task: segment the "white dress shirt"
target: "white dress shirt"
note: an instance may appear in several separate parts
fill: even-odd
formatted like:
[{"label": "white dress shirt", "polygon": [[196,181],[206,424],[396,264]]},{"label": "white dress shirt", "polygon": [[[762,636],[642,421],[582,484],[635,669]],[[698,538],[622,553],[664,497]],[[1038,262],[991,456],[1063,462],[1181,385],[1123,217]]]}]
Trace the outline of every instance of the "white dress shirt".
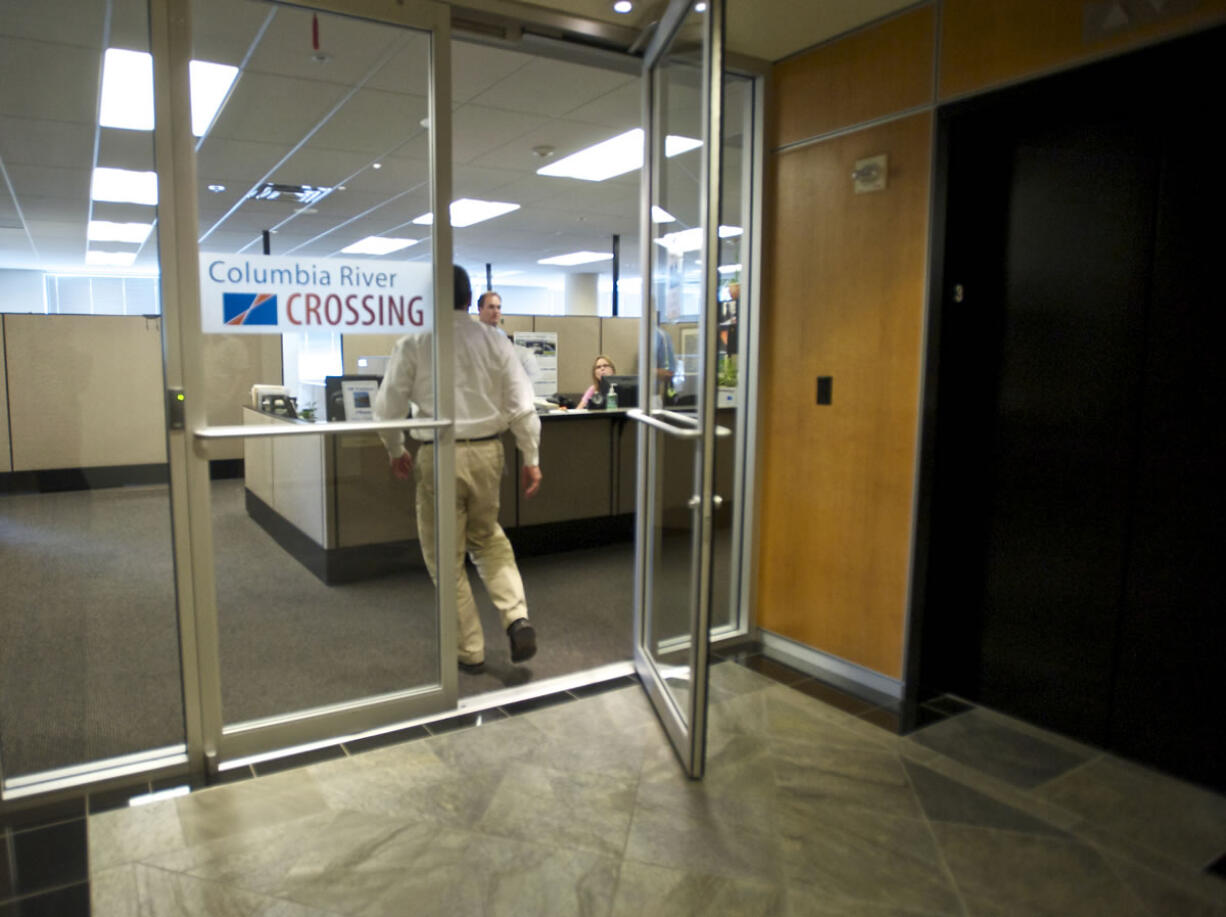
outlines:
[{"label": "white dress shirt", "polygon": [[[525,467],[539,465],[540,420],[535,411],[533,389],[509,339],[491,327],[472,321],[464,309],[453,312],[455,371],[455,434],[457,439],[481,438],[512,430]],[[406,418],[411,404],[415,406],[414,417],[433,418],[434,400],[432,364],[432,335],[428,332],[402,337],[395,345],[375,401],[374,415],[377,420],[393,420]],[[404,452],[403,430],[380,432],[390,456],[394,459]],[[433,430],[412,430],[415,440],[432,441]]]}]

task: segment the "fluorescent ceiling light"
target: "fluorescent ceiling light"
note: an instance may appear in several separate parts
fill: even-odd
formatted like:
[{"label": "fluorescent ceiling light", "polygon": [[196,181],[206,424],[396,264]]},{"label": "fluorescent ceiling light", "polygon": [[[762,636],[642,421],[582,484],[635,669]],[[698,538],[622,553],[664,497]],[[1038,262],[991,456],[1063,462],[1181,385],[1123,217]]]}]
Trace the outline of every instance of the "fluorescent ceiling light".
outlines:
[{"label": "fluorescent ceiling light", "polygon": [[[661,245],[674,254],[680,254],[700,250],[702,246],[702,227],[695,227],[688,229],[666,234],[656,239],[656,243]],[[720,225],[718,229],[719,238],[728,238],[741,235],[744,230],[740,227]]]},{"label": "fluorescent ceiling light", "polygon": [[736,264],[720,266],[717,268],[719,274],[731,274],[739,272],[742,268],[742,264]]},{"label": "fluorescent ceiling light", "polygon": [[[488,201],[464,198],[452,202],[449,208],[451,227],[461,228],[491,219],[519,209],[520,205],[516,203]],[[419,225],[433,225],[433,212],[416,217],[412,222]]]},{"label": "fluorescent ceiling light", "polygon": [[154,126],[154,113],[152,59],[150,53],[112,48],[105,51],[99,114],[99,126],[123,129],[151,131]]},{"label": "fluorescent ceiling light", "polygon": [[[572,154],[538,169],[536,174],[553,177],[567,177],[590,181],[601,181],[642,168],[643,161],[643,132],[641,128],[636,128]],[[680,136],[668,135],[665,139],[665,155],[670,158],[701,146],[702,142],[696,139]]]},{"label": "fluorescent ceiling light", "polygon": [[101,266],[126,267],[133,265],[136,258],[136,252],[112,252],[89,250],[86,254],[86,265]]},{"label": "fluorescent ceiling light", "polygon": [[226,99],[238,73],[238,67],[211,62],[190,60],[189,75],[192,131],[194,136],[200,137],[205,135]]},{"label": "fluorescent ceiling light", "polygon": [[[152,58],[148,52],[112,48],[105,51],[99,115],[99,126],[123,129],[151,131],[154,127],[154,103]],[[238,73],[238,67],[210,62],[191,60],[189,66],[192,132],[197,138],[205,134],[225,100]]]},{"label": "fluorescent ceiling light", "polygon": [[656,205],[652,205],[652,219],[654,223],[662,223],[675,222],[676,218],[663,209]]},{"label": "fluorescent ceiling light", "polygon": [[604,252],[580,251],[538,260],[537,264],[568,266],[598,262],[612,259],[612,253]]},{"label": "fluorescent ceiling light", "polygon": [[151,171],[137,171],[114,168],[96,167],[93,172],[91,183],[91,196],[93,200],[111,202],[157,205],[157,174]]},{"label": "fluorescent ceiling light", "polygon": [[342,253],[349,254],[359,254],[382,255],[401,250],[415,244],[421,240],[413,239],[369,236],[342,249]]},{"label": "fluorescent ceiling light", "polygon": [[153,224],[137,222],[124,223],[90,220],[87,229],[87,239],[91,241],[110,241],[143,244],[153,228]]}]

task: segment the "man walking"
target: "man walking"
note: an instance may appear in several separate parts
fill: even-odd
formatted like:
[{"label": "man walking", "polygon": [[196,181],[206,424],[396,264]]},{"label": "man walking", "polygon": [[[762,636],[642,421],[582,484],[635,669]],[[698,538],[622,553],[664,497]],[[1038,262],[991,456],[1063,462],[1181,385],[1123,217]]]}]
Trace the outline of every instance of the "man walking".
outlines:
[{"label": "man walking", "polygon": [[[500,483],[504,461],[501,433],[510,428],[523,458],[521,477],[525,498],[535,496],[542,482],[539,461],[540,422],[533,405],[532,387],[508,339],[488,326],[467,318],[472,296],[469,277],[462,267],[454,266],[454,298],[456,534],[458,657],[461,670],[475,675],[483,670],[485,659],[484,635],[464,564],[465,550],[469,553],[508,634],[512,662],[525,662],[536,653],[536,634],[528,619],[523,587],[511,545],[498,522]],[[405,419],[411,402],[418,407],[417,417],[433,417],[432,339],[429,333],[405,336],[395,346],[375,402],[374,415],[377,420]],[[436,582],[433,431],[412,431],[421,442],[415,463],[405,448],[402,430],[380,433],[388,450],[392,472],[401,479],[415,478],[418,535],[427,569]]]}]

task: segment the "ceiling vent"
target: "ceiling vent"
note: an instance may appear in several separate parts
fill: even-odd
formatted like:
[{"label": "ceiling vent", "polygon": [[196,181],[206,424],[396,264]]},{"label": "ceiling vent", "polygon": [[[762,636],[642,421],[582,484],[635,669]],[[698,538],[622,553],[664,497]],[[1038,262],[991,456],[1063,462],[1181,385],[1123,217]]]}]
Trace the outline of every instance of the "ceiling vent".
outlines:
[{"label": "ceiling vent", "polygon": [[278,201],[301,205],[309,205],[321,199],[332,191],[331,187],[289,184],[269,182],[265,182],[256,188],[248,197],[253,200]]}]

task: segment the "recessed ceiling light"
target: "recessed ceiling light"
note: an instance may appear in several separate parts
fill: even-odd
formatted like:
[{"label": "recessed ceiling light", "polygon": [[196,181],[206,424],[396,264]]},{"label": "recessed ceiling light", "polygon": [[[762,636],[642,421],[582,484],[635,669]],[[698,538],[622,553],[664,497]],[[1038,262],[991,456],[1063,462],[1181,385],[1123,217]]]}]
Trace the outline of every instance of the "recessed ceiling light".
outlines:
[{"label": "recessed ceiling light", "polygon": [[[641,168],[643,161],[643,132],[641,128],[635,128],[537,169],[537,174],[555,177],[567,177],[590,181],[602,181]],[[682,136],[670,135],[665,137],[665,155],[670,158],[701,146],[701,140]]]},{"label": "recessed ceiling light", "polygon": [[[99,111],[99,124],[103,127],[148,131],[154,128],[154,112],[152,58],[148,52],[111,48],[105,52]],[[191,60],[189,66],[192,132],[199,137],[205,134],[223,104],[238,73],[238,67],[210,62]]]},{"label": "recessed ceiling light", "polygon": [[99,124],[103,127],[149,131],[154,128],[154,114],[152,60],[150,53],[113,48],[105,51],[99,110]]},{"label": "recessed ceiling light", "polygon": [[[699,251],[702,247],[702,226],[666,234],[654,240],[661,245],[673,254],[681,254],[694,251]],[[740,227],[721,225],[718,229],[718,236],[724,239],[741,235],[744,230]]]},{"label": "recessed ceiling light", "polygon": [[633,10],[633,3],[629,0],[617,0],[617,2],[613,3],[613,10],[620,14],[627,14]]},{"label": "recessed ceiling light", "polygon": [[194,136],[200,137],[205,135],[222,107],[238,74],[238,67],[211,62],[192,60],[189,66],[192,131]]},{"label": "recessed ceiling light", "polygon": [[143,244],[149,235],[153,227],[152,223],[133,222],[125,223],[92,220],[88,223],[87,232],[87,239],[91,241],[104,241],[125,242]]},{"label": "recessed ceiling light", "polygon": [[579,251],[571,253],[538,260],[537,264],[548,265],[571,266],[609,260],[613,258],[612,253],[603,252]]},{"label": "recessed ceiling light", "polygon": [[369,236],[342,249],[342,253],[353,254],[385,255],[412,246],[421,240],[415,239]]},{"label": "recessed ceiling light", "polygon": [[207,190],[213,193],[220,193],[226,191],[226,186],[219,184],[211,184],[207,186]]},{"label": "recessed ceiling light", "polygon": [[382,164],[378,162],[374,162],[376,163],[372,163],[372,169],[377,170],[381,169],[382,168]]},{"label": "recessed ceiling light", "polygon": [[113,252],[89,250],[86,254],[86,264],[98,266],[125,267],[131,266],[136,260],[136,252]]},{"label": "recessed ceiling light", "polygon": [[93,200],[112,202],[157,205],[157,173],[150,171],[137,171],[114,168],[96,167],[93,172],[91,183],[91,196]]},{"label": "recessed ceiling light", "polygon": [[[520,205],[516,203],[487,201],[463,198],[452,202],[449,209],[451,226],[455,228],[461,228],[491,219],[519,209]],[[416,217],[412,222],[419,225],[433,225],[433,212]]]},{"label": "recessed ceiling light", "polygon": [[694,7],[695,12],[700,13],[704,13],[707,9],[707,2],[697,2]]}]

